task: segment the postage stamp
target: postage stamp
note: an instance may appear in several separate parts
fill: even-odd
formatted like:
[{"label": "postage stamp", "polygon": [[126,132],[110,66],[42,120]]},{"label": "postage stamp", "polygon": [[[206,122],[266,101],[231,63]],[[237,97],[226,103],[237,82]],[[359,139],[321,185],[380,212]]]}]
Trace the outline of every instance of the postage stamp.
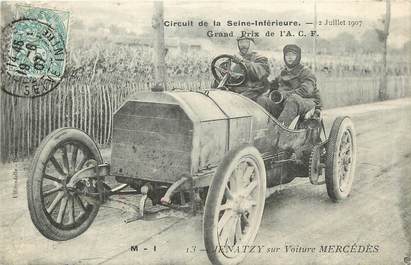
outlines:
[{"label": "postage stamp", "polygon": [[47,94],[58,86],[64,75],[66,59],[66,46],[68,34],[68,12],[58,12],[54,10],[29,7],[24,6],[18,8],[18,18],[9,24],[3,31],[3,37],[8,45],[3,51],[3,66],[4,82],[2,85],[2,90],[9,94],[20,97],[36,97]]}]

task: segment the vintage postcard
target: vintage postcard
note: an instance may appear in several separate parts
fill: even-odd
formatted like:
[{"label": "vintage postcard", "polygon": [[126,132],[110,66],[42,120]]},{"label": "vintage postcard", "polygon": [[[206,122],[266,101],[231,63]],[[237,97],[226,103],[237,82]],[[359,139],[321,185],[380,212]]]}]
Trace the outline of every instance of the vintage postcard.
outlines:
[{"label": "vintage postcard", "polygon": [[396,265],[411,265],[411,2],[406,0],[290,0],[251,0],[76,1],[0,1],[0,87],[0,184],[0,265],[49,264],[86,265],[109,264],[141,264],[172,265],[189,264]]}]

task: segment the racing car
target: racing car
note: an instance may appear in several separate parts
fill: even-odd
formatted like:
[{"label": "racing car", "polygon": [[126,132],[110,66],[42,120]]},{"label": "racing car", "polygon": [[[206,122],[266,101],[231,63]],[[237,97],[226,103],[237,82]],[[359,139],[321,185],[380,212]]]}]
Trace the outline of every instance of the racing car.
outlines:
[{"label": "racing car", "polygon": [[[155,205],[185,211],[195,214],[203,213],[203,232],[205,249],[212,264],[238,264],[246,257],[246,253],[229,251],[238,246],[252,245],[257,234],[263,214],[267,188],[289,183],[296,178],[308,178],[313,185],[325,184],[330,200],[337,202],[349,197],[355,172],[356,154],[356,141],[354,127],[350,117],[342,116],[335,119],[327,136],[321,115],[303,115],[297,118],[294,128],[285,127],[257,103],[237,93],[231,92],[230,88],[244,84],[247,79],[246,65],[240,63],[241,73],[231,71],[232,56],[223,54],[213,60],[211,67],[214,78],[218,84],[217,88],[198,92],[185,91],[139,92],[133,95],[114,113],[110,163],[105,163],[97,145],[85,132],[75,128],[61,128],[52,132],[42,141],[34,156],[27,184],[27,197],[31,218],[38,231],[48,239],[62,241],[75,238],[87,230],[95,218],[101,205],[105,203],[113,196],[121,194],[138,194],[139,205],[135,220],[144,218],[148,199]],[[113,186],[108,178],[114,178],[117,184]]]}]

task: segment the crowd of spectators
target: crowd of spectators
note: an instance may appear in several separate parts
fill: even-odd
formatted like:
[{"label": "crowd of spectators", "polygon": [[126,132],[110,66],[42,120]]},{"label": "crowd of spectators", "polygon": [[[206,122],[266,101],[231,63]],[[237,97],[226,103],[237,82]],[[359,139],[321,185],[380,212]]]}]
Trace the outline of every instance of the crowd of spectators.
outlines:
[{"label": "crowd of spectators", "polygon": [[[134,81],[147,83],[152,81],[153,77],[153,49],[148,46],[135,46],[110,44],[100,48],[97,44],[94,48],[88,47],[83,47],[71,50],[68,55],[68,61],[66,65],[66,77],[70,79],[75,79],[81,81],[92,81],[96,79],[117,82],[122,80],[127,81]],[[166,63],[167,75],[169,80],[178,79],[185,79],[190,80],[190,78],[203,79],[211,79],[210,67],[212,56],[208,53],[200,49],[190,50],[182,50],[178,48],[169,48],[166,57]],[[342,59],[328,56],[327,61],[319,55],[315,64],[313,60],[305,60],[304,63],[313,70],[315,68],[317,75],[322,75],[335,77],[372,76],[379,76],[382,72],[382,66],[381,62],[370,60]],[[402,63],[389,63],[387,70],[390,75],[410,75],[410,65]],[[272,75],[277,75],[283,65],[282,58],[269,58]]]}]

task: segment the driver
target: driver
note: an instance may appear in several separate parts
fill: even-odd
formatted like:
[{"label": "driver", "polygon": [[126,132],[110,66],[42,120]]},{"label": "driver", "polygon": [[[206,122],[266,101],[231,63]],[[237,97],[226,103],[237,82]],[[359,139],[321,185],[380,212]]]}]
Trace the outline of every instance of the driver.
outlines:
[{"label": "driver", "polygon": [[292,123],[293,119],[299,115],[303,115],[316,106],[320,106],[321,103],[319,91],[316,86],[316,78],[309,68],[304,66],[300,63],[301,57],[301,49],[297,45],[289,44],[284,47],[283,51],[285,66],[272,84],[272,90],[277,90],[281,96],[279,102],[274,103],[271,99],[267,97],[259,99],[261,105],[265,108],[285,126],[287,127]]},{"label": "driver", "polygon": [[269,87],[269,83],[267,79],[270,70],[267,58],[263,56],[257,54],[254,50],[255,44],[254,39],[247,37],[242,36],[242,37],[237,38],[237,43],[239,51],[239,56],[234,55],[233,62],[237,64],[241,62],[246,66],[248,79],[244,85],[237,87],[230,88],[234,92],[239,93],[255,101],[260,102],[259,97],[261,97],[263,93],[267,91]]}]

